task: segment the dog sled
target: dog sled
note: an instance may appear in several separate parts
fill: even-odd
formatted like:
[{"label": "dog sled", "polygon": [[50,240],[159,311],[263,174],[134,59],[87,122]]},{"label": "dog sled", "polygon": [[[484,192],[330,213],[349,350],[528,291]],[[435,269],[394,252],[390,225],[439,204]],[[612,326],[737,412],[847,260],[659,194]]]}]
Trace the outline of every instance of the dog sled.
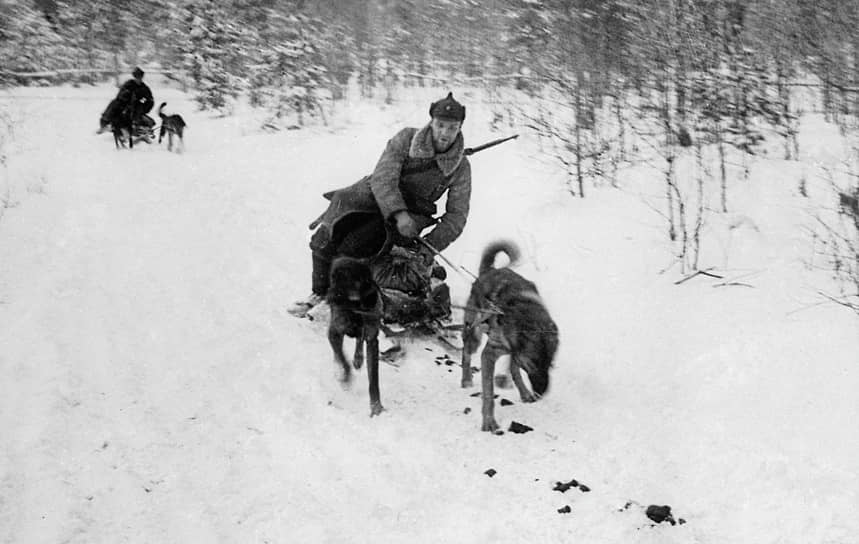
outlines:
[{"label": "dog sled", "polygon": [[[381,359],[391,364],[405,354],[407,345],[422,345],[429,351],[432,345],[447,354],[448,358],[459,358],[461,346],[461,317],[454,314],[462,314],[452,308],[449,288],[446,282],[446,270],[439,264],[426,265],[417,251],[394,245],[390,250],[369,259],[368,263],[382,299],[382,311],[380,326],[384,338],[381,344]],[[315,307],[304,315],[311,321],[326,323],[331,318],[329,305],[323,304]]]},{"label": "dog sled", "polygon": [[427,266],[417,252],[395,245],[389,253],[374,259],[370,263],[374,278],[381,292],[383,303],[382,330],[399,346],[398,340],[408,339],[413,340],[426,338],[435,341],[448,351],[461,349],[460,333],[462,326],[454,321],[449,287],[445,281],[447,277],[445,268],[437,263]]},{"label": "dog sled", "polygon": [[132,136],[134,139],[135,143],[143,142],[149,144],[153,142],[156,136],[155,121],[149,116],[144,114],[132,124]]},{"label": "dog sled", "polygon": [[[128,128],[128,118],[130,115],[128,106],[124,106],[116,99],[112,99],[100,117],[100,127],[96,134],[99,134],[119,128],[121,131],[123,123]],[[155,140],[156,132],[155,127],[156,123],[153,118],[146,114],[134,116],[131,122],[131,138],[133,143],[151,143]],[[124,146],[124,140],[117,141]]]}]

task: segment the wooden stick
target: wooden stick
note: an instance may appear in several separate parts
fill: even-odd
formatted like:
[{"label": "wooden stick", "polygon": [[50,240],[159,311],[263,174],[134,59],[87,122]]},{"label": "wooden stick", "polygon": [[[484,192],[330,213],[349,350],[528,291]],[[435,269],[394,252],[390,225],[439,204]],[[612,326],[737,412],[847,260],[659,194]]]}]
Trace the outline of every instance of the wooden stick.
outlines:
[{"label": "wooden stick", "polygon": [[719,279],[724,279],[722,276],[708,272],[713,268],[709,268],[705,270],[697,270],[692,274],[685,277],[679,280],[674,283],[675,285],[679,285],[699,275],[703,275],[714,278]]}]

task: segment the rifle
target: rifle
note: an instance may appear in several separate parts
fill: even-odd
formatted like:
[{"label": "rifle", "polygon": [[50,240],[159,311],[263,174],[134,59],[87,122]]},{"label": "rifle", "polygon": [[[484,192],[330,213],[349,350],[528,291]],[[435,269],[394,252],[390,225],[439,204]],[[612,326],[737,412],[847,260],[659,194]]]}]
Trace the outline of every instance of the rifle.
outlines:
[{"label": "rifle", "polygon": [[514,134],[514,135],[507,137],[494,140],[478,146],[471,148],[467,148],[463,151],[463,155],[468,156],[483,150],[500,144],[505,142],[509,140],[518,138],[519,134]]}]

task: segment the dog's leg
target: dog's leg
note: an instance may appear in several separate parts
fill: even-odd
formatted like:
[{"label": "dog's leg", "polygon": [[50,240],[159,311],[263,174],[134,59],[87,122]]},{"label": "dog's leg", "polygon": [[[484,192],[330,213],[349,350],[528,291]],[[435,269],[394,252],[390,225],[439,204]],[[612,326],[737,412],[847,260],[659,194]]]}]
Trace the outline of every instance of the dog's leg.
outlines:
[{"label": "dog's leg", "polygon": [[536,402],[539,398],[539,396],[529,390],[522,379],[521,372],[523,371],[516,357],[511,357],[510,368],[510,373],[519,392],[522,402],[529,403]]},{"label": "dog's leg", "polygon": [[489,431],[495,433],[500,429],[494,417],[494,374],[495,364],[496,360],[507,352],[504,349],[493,343],[489,343],[484,348],[481,359],[482,401],[482,431]]},{"label": "dog's leg", "polygon": [[[343,371],[341,378],[341,382],[348,383],[351,377],[351,372],[343,351],[343,343],[344,337],[343,333],[337,330],[333,327],[329,327],[328,334],[329,341],[336,361],[341,367]],[[332,315],[332,320],[335,318]]]},{"label": "dog's leg", "polygon": [[365,340],[362,331],[362,335],[355,339],[355,350],[353,360],[353,366],[356,370],[360,369],[363,365],[364,359],[364,348]]},{"label": "dog's leg", "polygon": [[466,326],[463,330],[463,343],[461,365],[461,388],[468,388],[473,386],[473,380],[471,366],[471,357],[473,352],[470,349],[469,341],[466,335],[470,335],[471,333]]},{"label": "dog's leg", "polygon": [[473,383],[471,363],[471,357],[476,351],[479,346],[482,334],[480,327],[466,322],[462,334],[463,344],[461,366],[462,373],[461,382],[461,388],[473,387]]},{"label": "dog's leg", "polygon": [[160,144],[165,133],[166,129],[166,128],[163,123],[163,119],[162,122],[162,124],[160,128],[158,140],[158,144]]},{"label": "dog's leg", "polygon": [[168,151],[172,151],[173,141],[173,133],[172,131],[168,131]]},{"label": "dog's leg", "polygon": [[369,382],[370,408],[370,417],[378,415],[384,410],[380,400],[379,377],[379,351],[378,330],[367,333],[367,370]]}]

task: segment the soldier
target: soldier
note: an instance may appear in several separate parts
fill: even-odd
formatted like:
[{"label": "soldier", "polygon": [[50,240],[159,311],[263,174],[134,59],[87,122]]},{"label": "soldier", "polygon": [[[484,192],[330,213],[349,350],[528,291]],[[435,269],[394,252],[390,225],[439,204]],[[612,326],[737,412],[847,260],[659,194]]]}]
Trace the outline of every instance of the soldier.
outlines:
[{"label": "soldier", "polygon": [[[469,210],[471,191],[471,171],[469,162],[464,153],[464,141],[461,130],[467,109],[449,93],[445,98],[432,103],[429,109],[431,121],[422,128],[404,128],[390,139],[372,174],[347,187],[324,194],[330,201],[328,208],[310,227],[316,229],[310,244],[313,268],[311,295],[290,305],[288,312],[302,318],[315,306],[324,301],[329,285],[329,273],[332,260],[341,255],[363,258],[374,257],[387,253],[395,245],[414,246],[427,266],[432,264],[434,254],[424,245],[415,244],[425,229],[435,225],[422,239],[440,252],[458,238],[465,226]],[[436,218],[436,203],[447,192],[445,212]]]}]

